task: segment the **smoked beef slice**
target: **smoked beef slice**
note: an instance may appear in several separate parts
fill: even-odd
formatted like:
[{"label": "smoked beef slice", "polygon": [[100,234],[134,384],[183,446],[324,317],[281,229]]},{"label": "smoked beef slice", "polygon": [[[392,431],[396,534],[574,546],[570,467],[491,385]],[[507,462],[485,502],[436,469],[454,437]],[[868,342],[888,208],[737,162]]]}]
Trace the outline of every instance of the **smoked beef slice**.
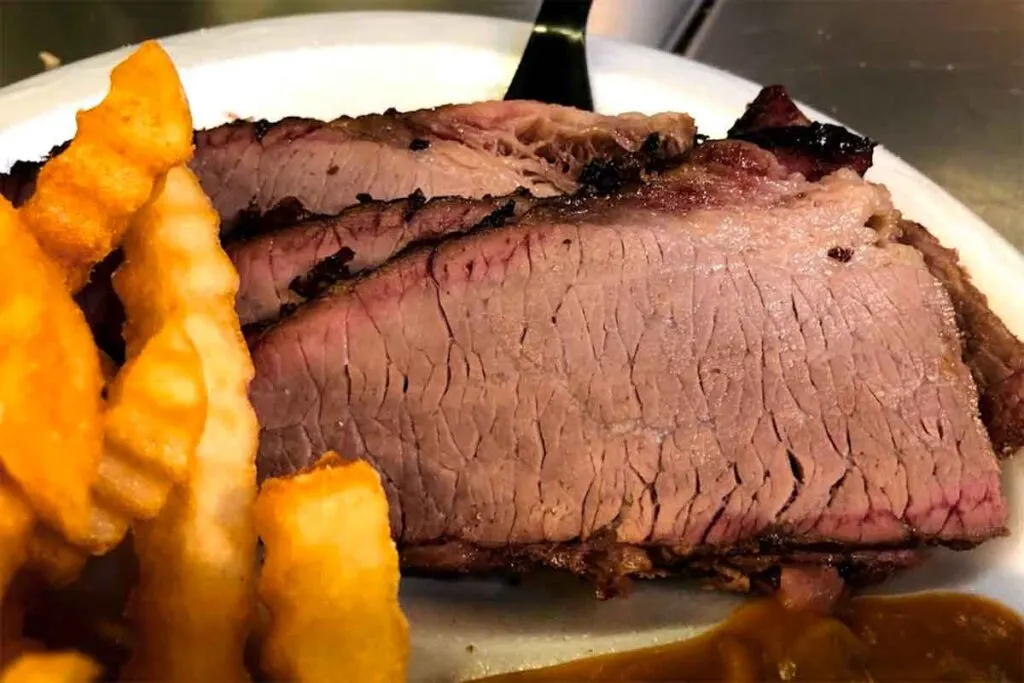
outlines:
[{"label": "smoked beef slice", "polygon": [[392,508],[392,526],[407,566],[479,562],[494,555],[590,572],[650,573],[681,565],[743,567],[773,554],[781,562],[804,553],[828,553],[875,570],[875,557],[896,566],[909,560],[892,550],[925,542],[967,546],[1005,532],[998,463],[977,414],[977,392],[961,356],[953,304],[918,252],[867,227],[893,214],[886,191],[843,169],[815,183],[788,174],[771,155],[742,141],[702,144],[687,164],[649,184],[609,196],[545,200],[501,228],[483,229],[405,254],[301,307],[259,337],[252,348],[257,374],[251,393],[263,429],[258,462],[261,477],[292,473],[329,449],[370,460],[382,474]]},{"label": "smoked beef slice", "polygon": [[484,102],[401,113],[394,111],[327,122],[293,118],[274,123],[240,121],[196,134],[197,154],[192,166],[222,217],[225,230],[230,230],[239,216],[251,208],[259,214],[292,197],[308,211],[329,215],[356,203],[360,194],[382,200],[401,199],[418,190],[427,197],[505,195],[522,188],[539,197],[575,191],[579,172],[592,159],[635,152],[655,133],[668,156],[677,156],[692,145],[695,132],[692,119],[684,114],[667,113],[650,116],[635,114],[609,116],[533,102]]},{"label": "smoked beef slice", "polygon": [[[381,265],[400,251],[425,240],[436,239],[482,227],[494,227],[526,210],[536,197],[525,190],[498,198],[487,195],[477,202],[458,197],[438,197],[429,200],[417,189],[410,197],[386,202],[365,200],[332,216],[308,216],[302,208],[288,203],[259,217],[256,230],[246,230],[246,238],[231,240],[225,247],[242,276],[236,306],[243,325],[265,324],[301,302],[312,297],[333,282]],[[578,191],[607,192],[628,182],[637,183],[651,173],[681,163],[674,141],[666,143],[658,133],[651,133],[637,151],[592,157],[577,175]]]},{"label": "smoked beef slice", "polygon": [[350,208],[335,216],[305,220],[272,232],[229,243],[226,248],[241,277],[236,306],[242,325],[251,325],[275,318],[281,311],[315,296],[334,282],[380,265],[402,250],[417,242],[473,229],[479,226],[495,225],[521,212],[533,202],[527,195],[473,200],[454,198],[437,198],[429,200],[414,194],[411,198],[386,202],[374,202]]}]

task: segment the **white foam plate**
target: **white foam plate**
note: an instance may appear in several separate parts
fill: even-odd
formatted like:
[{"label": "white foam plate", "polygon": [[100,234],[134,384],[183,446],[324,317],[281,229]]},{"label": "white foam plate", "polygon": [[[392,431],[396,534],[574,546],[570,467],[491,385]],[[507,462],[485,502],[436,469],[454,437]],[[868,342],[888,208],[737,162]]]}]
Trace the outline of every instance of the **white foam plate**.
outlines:
[{"label": "white foam plate", "polygon": [[[501,97],[528,37],[527,24],[486,18],[437,14],[337,13],[261,21],[187,34],[162,41],[181,71],[198,127],[213,126],[238,116],[274,119],[290,115],[330,118],[379,111],[391,106],[407,109]],[[573,578],[544,576],[516,588],[489,581],[403,581],[403,602],[413,626],[412,681],[451,681],[689,636],[714,624],[736,604],[735,598],[690,589],[673,582],[644,583],[631,598],[600,603]],[[722,135],[758,91],[757,85],[707,66],[653,50],[594,37],[587,46],[596,107],[603,112],[678,110],[692,114],[703,134]],[[877,151],[869,179],[887,184],[902,212],[927,226],[945,245],[953,246],[994,309],[1018,336],[1024,336],[1024,257],[991,228],[929,180],[883,148]],[[74,133],[74,111],[99,101],[107,89],[109,69],[129,52],[125,49],[69,65],[0,90],[0,170],[19,159],[37,158]],[[885,592],[950,589],[986,594],[1024,613],[1024,456],[1006,464],[1005,481],[1010,504],[1011,535],[964,553],[937,551],[925,568],[904,574],[885,586]],[[829,119],[805,107],[810,118]]]}]

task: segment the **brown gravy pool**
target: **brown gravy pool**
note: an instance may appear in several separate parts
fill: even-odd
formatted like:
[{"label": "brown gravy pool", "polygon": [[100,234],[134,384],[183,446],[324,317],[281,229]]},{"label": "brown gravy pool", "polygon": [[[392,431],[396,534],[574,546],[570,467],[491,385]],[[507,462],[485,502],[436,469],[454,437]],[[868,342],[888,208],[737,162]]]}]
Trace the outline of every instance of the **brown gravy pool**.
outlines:
[{"label": "brown gravy pool", "polygon": [[550,681],[730,681],[734,682],[787,681],[1024,681],[1024,622],[1018,614],[993,601],[970,595],[938,593],[896,598],[862,597],[845,602],[832,617],[789,610],[773,599],[758,600],[742,605],[725,622],[708,632],[688,640],[630,652],[593,657],[543,669],[503,675],[484,679],[490,683],[520,683]]}]

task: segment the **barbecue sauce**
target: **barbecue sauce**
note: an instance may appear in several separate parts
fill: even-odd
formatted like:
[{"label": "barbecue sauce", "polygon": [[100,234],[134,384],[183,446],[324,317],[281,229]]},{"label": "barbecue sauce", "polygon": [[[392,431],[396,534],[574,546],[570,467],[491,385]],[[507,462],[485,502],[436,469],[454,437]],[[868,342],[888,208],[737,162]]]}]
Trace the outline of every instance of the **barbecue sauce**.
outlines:
[{"label": "barbecue sauce", "polygon": [[840,605],[832,616],[788,610],[775,600],[767,599],[743,604],[722,625],[693,639],[636,651],[594,657],[548,668],[486,678],[489,683],[527,683],[549,681],[730,681],[734,682],[787,681],[1024,681],[1024,620],[1006,607],[980,597],[946,593],[895,598],[859,597]]}]

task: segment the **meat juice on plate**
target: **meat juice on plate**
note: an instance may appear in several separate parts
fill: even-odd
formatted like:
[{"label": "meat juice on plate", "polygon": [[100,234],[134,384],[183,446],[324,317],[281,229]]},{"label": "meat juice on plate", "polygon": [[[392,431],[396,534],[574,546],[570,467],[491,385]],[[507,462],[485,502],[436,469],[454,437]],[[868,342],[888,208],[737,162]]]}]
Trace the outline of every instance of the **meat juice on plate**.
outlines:
[{"label": "meat juice on plate", "polygon": [[907,682],[912,681],[1024,681],[1024,624],[1019,615],[993,601],[969,595],[936,593],[897,598],[863,597],[844,602],[829,616],[806,610],[789,610],[776,600],[766,599],[746,603],[721,625],[693,639],[640,650],[591,658],[543,669],[513,673],[482,679],[490,683],[534,683],[562,681],[726,681],[737,683],[778,680],[793,681]]}]

